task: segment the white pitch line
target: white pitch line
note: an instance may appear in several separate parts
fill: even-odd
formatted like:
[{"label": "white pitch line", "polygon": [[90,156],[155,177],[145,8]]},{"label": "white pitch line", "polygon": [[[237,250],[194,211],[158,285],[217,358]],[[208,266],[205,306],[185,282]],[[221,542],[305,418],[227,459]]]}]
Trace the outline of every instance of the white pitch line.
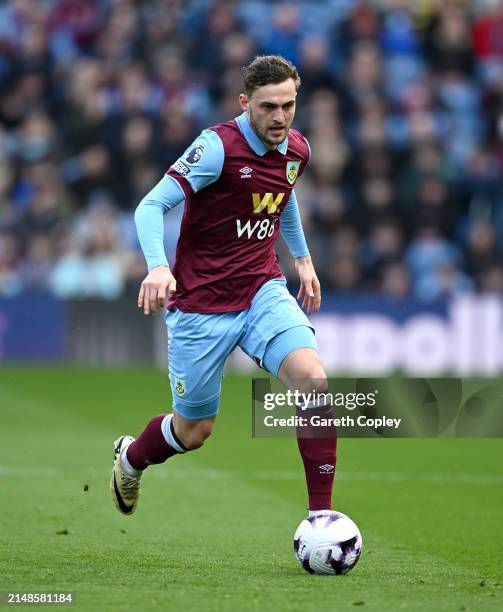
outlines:
[{"label": "white pitch line", "polygon": [[63,473],[61,469],[48,466],[4,466],[0,465],[0,476],[39,476],[52,477],[61,475]]},{"label": "white pitch line", "polygon": [[[352,472],[336,471],[336,480],[343,481],[386,482],[384,483],[417,482],[442,485],[449,484],[503,485],[503,474],[463,473],[450,474],[446,473],[416,473],[394,472]],[[302,470],[229,470],[191,467],[186,469],[180,468],[161,468],[148,470],[152,477],[163,479],[198,479],[221,480],[235,479],[250,480],[303,480]],[[81,469],[71,472],[52,466],[10,466],[0,465],[0,477],[32,476],[47,477],[66,476],[77,473],[80,477],[97,475],[102,476],[110,474],[110,468],[97,468]]]}]

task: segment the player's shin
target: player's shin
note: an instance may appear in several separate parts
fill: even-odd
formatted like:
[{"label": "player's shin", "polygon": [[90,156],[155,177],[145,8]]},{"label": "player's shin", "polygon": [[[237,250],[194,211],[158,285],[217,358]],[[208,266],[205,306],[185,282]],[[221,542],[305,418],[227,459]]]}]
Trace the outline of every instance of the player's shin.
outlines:
[{"label": "player's shin", "polygon": [[333,415],[330,406],[319,405],[297,408],[297,415],[302,418],[303,425],[298,425],[296,430],[298,446],[304,466],[310,511],[328,510],[332,508],[332,492],[336,466],[337,434],[335,426],[330,424],[322,424]]},{"label": "player's shin", "polygon": [[172,422],[173,414],[162,414],[153,418],[134,442],[129,445],[126,452],[126,461],[136,470],[143,470],[149,465],[162,463],[174,455],[186,452],[187,450],[176,436],[174,430]]}]

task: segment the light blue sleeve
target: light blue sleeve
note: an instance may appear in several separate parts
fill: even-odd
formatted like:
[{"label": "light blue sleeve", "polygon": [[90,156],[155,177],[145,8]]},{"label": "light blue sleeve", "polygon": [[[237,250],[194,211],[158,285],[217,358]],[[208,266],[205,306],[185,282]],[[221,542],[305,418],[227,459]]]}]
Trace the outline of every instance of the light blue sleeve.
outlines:
[{"label": "light blue sleeve", "polygon": [[292,257],[296,258],[308,256],[309,252],[303,230],[297,200],[293,189],[291,195],[280,217],[280,225],[281,233],[288,247]]},{"label": "light blue sleeve", "polygon": [[177,181],[166,174],[157,185],[142,199],[135,212],[135,221],[139,240],[149,270],[158,265],[168,265],[164,247],[164,223],[163,218],[164,214],[184,200],[185,196]]},{"label": "light blue sleeve", "polygon": [[224,159],[224,148],[223,143],[217,133],[211,130],[204,130],[192,144],[176,162],[171,167],[169,172],[176,178],[176,174],[183,176],[190,185],[194,193],[215,182],[220,176],[223,167]]},{"label": "light blue sleeve", "polygon": [[166,212],[177,205],[185,199],[185,194],[188,188],[182,181],[177,180],[177,176],[183,177],[189,184],[193,192],[199,191],[217,180],[221,173],[224,161],[224,149],[223,144],[219,136],[211,130],[204,130],[200,135],[176,162],[171,167],[168,172],[161,180],[143,199],[138,206],[135,213],[135,221],[139,239],[149,270],[159,265],[168,265],[164,247],[164,226],[163,217]]}]

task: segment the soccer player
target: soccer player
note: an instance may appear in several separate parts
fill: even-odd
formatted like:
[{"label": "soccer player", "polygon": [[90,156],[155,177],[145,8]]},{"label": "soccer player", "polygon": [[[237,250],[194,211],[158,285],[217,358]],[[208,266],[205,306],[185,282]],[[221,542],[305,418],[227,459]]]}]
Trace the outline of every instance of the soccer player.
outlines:
[{"label": "soccer player", "polygon": [[[237,345],[289,388],[305,392],[324,393],[327,389],[326,376],[318,354],[312,325],[286,287],[275,252],[275,243],[280,230],[294,259],[300,283],[297,299],[309,315],[320,309],[321,289],[304,238],[294,187],[309,161],[310,151],[306,138],[292,128],[300,79],[295,67],[280,56],[260,56],[244,69],[244,91],[239,98],[243,113],[233,120],[205,129],[140,203],[134,215],[140,241],[149,271],[141,286],[137,303],[145,315],[156,314],[167,305],[169,374],[173,398],[173,413],[154,416],[136,439],[124,434],[114,443],[115,457],[111,483],[112,498],[119,511],[129,516],[136,510],[143,471],[150,465],[162,463],[173,456],[200,448],[211,433],[218,412],[224,361]],[[306,477],[310,513],[330,510],[336,455],[336,437],[310,437],[308,433],[297,437]],[[163,248],[163,215],[184,200],[185,208],[172,272]],[[322,403],[315,400],[302,409],[320,410]]]}]

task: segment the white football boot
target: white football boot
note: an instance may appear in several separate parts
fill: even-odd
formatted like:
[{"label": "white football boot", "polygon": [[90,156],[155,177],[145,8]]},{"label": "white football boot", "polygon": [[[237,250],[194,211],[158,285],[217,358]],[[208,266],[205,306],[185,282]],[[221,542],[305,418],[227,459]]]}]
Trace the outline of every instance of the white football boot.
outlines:
[{"label": "white football boot", "polygon": [[135,510],[138,502],[140,491],[140,483],[142,472],[137,476],[132,476],[125,470],[121,456],[134,440],[134,438],[128,435],[123,435],[114,442],[114,462],[111,479],[110,488],[113,501],[117,509],[122,513],[126,515],[132,514]]}]

